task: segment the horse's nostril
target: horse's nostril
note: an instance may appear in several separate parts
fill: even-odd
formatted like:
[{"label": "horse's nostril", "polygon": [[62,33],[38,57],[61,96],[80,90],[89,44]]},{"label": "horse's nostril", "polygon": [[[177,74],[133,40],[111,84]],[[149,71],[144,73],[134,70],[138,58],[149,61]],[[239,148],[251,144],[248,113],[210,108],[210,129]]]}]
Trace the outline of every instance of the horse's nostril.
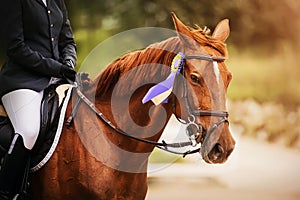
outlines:
[{"label": "horse's nostril", "polygon": [[209,158],[212,162],[216,163],[218,162],[222,162],[222,159],[225,151],[224,150],[220,144],[219,143],[215,144],[215,145],[209,154]]},{"label": "horse's nostril", "polygon": [[222,147],[218,142],[214,147],[213,150],[214,148],[215,153],[219,154],[223,154],[224,153],[224,149]]}]

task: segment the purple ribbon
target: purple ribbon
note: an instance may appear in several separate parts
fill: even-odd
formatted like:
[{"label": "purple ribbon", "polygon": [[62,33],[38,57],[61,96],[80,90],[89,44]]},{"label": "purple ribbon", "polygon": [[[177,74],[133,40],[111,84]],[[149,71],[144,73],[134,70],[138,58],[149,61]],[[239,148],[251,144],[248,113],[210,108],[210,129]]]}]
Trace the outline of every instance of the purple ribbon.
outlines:
[{"label": "purple ribbon", "polygon": [[174,58],[172,62],[170,75],[163,81],[150,88],[142,100],[143,105],[144,104],[149,101],[151,100],[157,105],[161,103],[166,103],[168,99],[168,96],[171,94],[173,87],[176,75],[179,74],[183,64],[184,58],[184,54],[180,52]]}]

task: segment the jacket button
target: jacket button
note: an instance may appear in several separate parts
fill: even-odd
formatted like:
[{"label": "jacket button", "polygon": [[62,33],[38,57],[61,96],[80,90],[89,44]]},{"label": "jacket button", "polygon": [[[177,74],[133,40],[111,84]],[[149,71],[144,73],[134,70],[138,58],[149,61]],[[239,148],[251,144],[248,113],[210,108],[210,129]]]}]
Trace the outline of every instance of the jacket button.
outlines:
[{"label": "jacket button", "polygon": [[54,41],[54,37],[52,37],[51,39],[52,43]]},{"label": "jacket button", "polygon": [[52,11],[48,10],[48,14],[51,14],[51,12]]},{"label": "jacket button", "polygon": [[51,29],[53,26],[54,28],[54,24],[50,24]]}]

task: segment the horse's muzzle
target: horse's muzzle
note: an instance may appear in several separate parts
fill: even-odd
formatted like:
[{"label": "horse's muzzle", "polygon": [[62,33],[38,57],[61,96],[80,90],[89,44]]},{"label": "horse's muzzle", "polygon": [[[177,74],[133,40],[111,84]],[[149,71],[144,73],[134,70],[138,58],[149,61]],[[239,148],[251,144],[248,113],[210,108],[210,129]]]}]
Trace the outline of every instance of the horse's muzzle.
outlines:
[{"label": "horse's muzzle", "polygon": [[212,148],[212,149],[209,153],[202,155],[203,159],[208,163],[213,164],[220,163],[224,163],[226,161],[233,150],[233,148],[227,151],[225,151],[223,147],[218,143]]},{"label": "horse's muzzle", "polygon": [[228,131],[228,126],[224,126],[219,123],[220,121],[214,125],[210,130],[208,130],[200,149],[200,153],[202,157],[206,162],[211,164],[216,163],[224,163],[232,152],[234,148],[235,144],[235,142],[229,130]]}]

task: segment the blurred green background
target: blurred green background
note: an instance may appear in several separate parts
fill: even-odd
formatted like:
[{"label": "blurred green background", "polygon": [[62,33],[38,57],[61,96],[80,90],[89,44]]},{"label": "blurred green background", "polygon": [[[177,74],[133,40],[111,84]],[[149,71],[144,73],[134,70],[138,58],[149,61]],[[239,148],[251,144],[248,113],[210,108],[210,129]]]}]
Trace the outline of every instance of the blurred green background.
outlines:
[{"label": "blurred green background", "polygon": [[145,27],[161,27],[174,29],[170,14],[171,10],[175,12],[184,23],[190,26],[197,24],[202,27],[207,26],[213,30],[215,26],[222,18],[230,18],[231,34],[227,42],[230,58],[227,63],[234,76],[229,93],[229,97],[234,100],[239,99],[253,98],[260,102],[274,100],[290,105],[296,105],[300,103],[300,82],[298,78],[300,74],[300,67],[297,63],[297,56],[299,49],[300,13],[299,15],[300,2],[295,0],[266,1],[262,0],[233,0],[229,1],[215,0],[199,0],[195,1],[183,0],[176,1],[158,0],[91,0],[87,1],[77,0],[66,0],[70,17],[78,45],[79,66],[82,61],[93,48],[100,42],[117,33],[134,28]]},{"label": "blurred green background", "polygon": [[[144,27],[161,27],[174,29],[170,14],[173,10],[186,25],[193,26],[197,24],[201,27],[207,26],[212,30],[219,21],[225,18],[230,19],[231,34],[227,42],[229,52],[228,67],[233,74],[233,79],[228,92],[230,103],[231,120],[234,124],[241,125],[243,134],[248,134],[258,137],[263,137],[270,141],[278,141],[281,136],[287,136],[284,145],[300,147],[300,126],[300,80],[300,69],[298,57],[300,39],[299,35],[300,29],[300,1],[296,0],[233,0],[229,1],[219,0],[179,0],[175,1],[165,0],[90,0],[86,1],[80,0],[65,0],[78,47],[78,69],[85,58],[96,45],[113,35],[129,29]],[[269,115],[251,127],[247,127],[254,118],[267,112],[269,107]],[[1,56],[3,61],[4,54],[2,51]]]},{"label": "blurred green background", "polygon": [[177,15],[186,25],[191,26],[197,24],[201,27],[208,26],[212,31],[219,21],[227,17],[230,21],[231,33],[227,43],[230,58],[226,61],[228,67],[233,74],[233,79],[228,91],[230,118],[232,127],[237,127],[238,131],[245,135],[251,136],[273,142],[278,142],[290,147],[300,148],[300,69],[298,57],[300,50],[300,39],[299,35],[300,29],[300,1],[294,0],[233,0],[229,1],[217,0],[179,0],[175,1],[161,0],[91,0],[87,1],[77,0],[66,0],[78,47],[79,65],[89,52],[100,42],[113,35],[129,29],[144,27],[161,27],[175,29],[169,12],[174,11]]}]

